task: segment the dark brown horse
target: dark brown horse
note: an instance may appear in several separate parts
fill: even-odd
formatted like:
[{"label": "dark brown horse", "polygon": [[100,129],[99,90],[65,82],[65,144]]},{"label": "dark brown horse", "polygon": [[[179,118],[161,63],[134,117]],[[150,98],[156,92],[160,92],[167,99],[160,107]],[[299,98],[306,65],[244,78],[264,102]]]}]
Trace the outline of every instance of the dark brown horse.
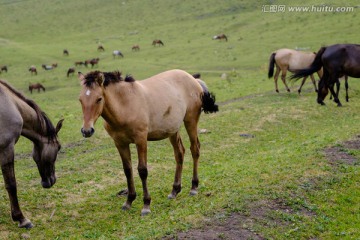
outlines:
[{"label": "dark brown horse", "polygon": [[65,56],[69,56],[69,51],[66,49],[63,50],[63,55]]},{"label": "dark brown horse", "polygon": [[161,40],[157,39],[155,40],[153,40],[152,45],[154,46],[158,45],[159,46],[164,46],[164,44]]},{"label": "dark brown horse", "polygon": [[62,120],[60,120],[55,128],[47,116],[39,107],[35,102],[26,98],[20,93],[0,79],[0,162],[6,190],[9,196],[11,209],[11,215],[13,220],[19,222],[19,227],[26,228],[30,228],[33,226],[30,220],[24,217],[19,205],[17,194],[17,187],[14,168],[14,147],[20,136],[24,136],[34,143],[33,147],[32,156],[36,163],[41,177],[41,184],[43,188],[50,188],[56,183],[55,166],[55,162],[60,146],[57,138],[57,134],[62,126]]},{"label": "dark brown horse", "polygon": [[132,51],[139,51],[140,49],[139,45],[133,45],[132,47]]},{"label": "dark brown horse", "polygon": [[70,75],[70,74],[74,75],[75,71],[75,68],[74,67],[70,67],[67,72],[67,77],[71,76]]},{"label": "dark brown horse", "polygon": [[33,74],[37,75],[37,70],[35,66],[30,66],[29,70],[32,76]]},{"label": "dark brown horse", "polygon": [[340,77],[347,76],[356,78],[360,78],[360,45],[356,44],[336,44],[329,46],[320,48],[314,60],[309,68],[303,69],[296,72],[291,78],[294,79],[303,78],[301,77],[307,76],[323,68],[323,75],[319,81],[317,102],[322,105],[325,105],[324,100],[327,95],[329,90],[334,97],[334,101],[336,102],[338,106],[342,106],[337,94],[334,90],[334,85],[338,82]]},{"label": "dark brown horse", "polygon": [[226,35],[225,34],[221,34],[219,35],[215,35],[213,38],[213,40],[220,40],[220,41],[224,39],[226,41],[228,41],[228,39]]},{"label": "dark brown horse", "polygon": [[45,92],[45,88],[42,84],[38,83],[34,84],[30,84],[29,86],[29,90],[32,95],[32,91],[35,89],[37,89],[39,93],[41,89]]},{"label": "dark brown horse", "polygon": [[180,135],[180,126],[184,123],[191,145],[190,149],[193,159],[193,171],[191,195],[196,195],[199,181],[198,176],[198,164],[200,153],[200,143],[198,137],[197,127],[201,112],[209,113],[218,112],[218,107],[215,103],[215,97],[211,94],[203,81],[194,78],[189,74],[180,70],[170,70],[141,81],[135,81],[132,77],[122,78],[120,72],[112,72],[108,73],[97,71],[91,72],[85,75],[79,73],[79,78],[81,82],[81,90],[79,99],[82,107],[83,115],[83,126],[81,130],[84,137],[90,137],[95,133],[94,124],[101,115],[104,120],[104,127],[114,141],[122,160],[124,171],[127,179],[128,191],[127,200],[122,208],[126,210],[130,208],[136,197],[129,144],[136,144],[138,156],[138,171],[143,185],[143,201],[144,205],[141,214],[145,215],[150,213],[150,206],[151,198],[147,186],[147,141],[154,141],[169,138],[174,150],[176,162],[176,172],[172,191],[167,198],[174,199],[181,190],[181,177],[185,150]]}]

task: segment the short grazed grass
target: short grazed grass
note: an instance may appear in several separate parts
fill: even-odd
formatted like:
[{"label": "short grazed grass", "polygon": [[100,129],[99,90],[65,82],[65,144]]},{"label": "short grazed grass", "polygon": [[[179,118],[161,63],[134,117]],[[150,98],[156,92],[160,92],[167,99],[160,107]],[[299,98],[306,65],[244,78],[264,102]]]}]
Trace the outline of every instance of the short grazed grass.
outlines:
[{"label": "short grazed grass", "polygon": [[[204,225],[208,220],[225,218],[229,212],[238,212],[250,216],[258,204],[265,203],[270,207],[279,203],[290,211],[270,211],[265,218],[253,223],[251,230],[266,238],[279,239],[309,239],[359,238],[359,164],[351,165],[341,164],[336,168],[325,158],[324,149],[359,135],[360,80],[350,79],[350,103],[345,103],[343,91],[340,97],[344,106],[340,108],[326,98],[327,107],[318,106],[312,84],[307,84],[300,96],[296,93],[299,82],[290,83],[292,93],[286,93],[284,87],[279,83],[280,94],[275,93],[273,81],[267,79],[267,63],[271,52],[282,47],[303,47],[315,52],[321,45],[339,42],[357,42],[359,35],[355,26],[359,26],[358,7],[351,13],[262,13],[261,6],[270,2],[251,3],[244,1],[225,1],[220,4],[216,1],[107,1],[44,1],[36,0],[15,2],[0,0],[0,14],[3,24],[0,40],[0,65],[8,65],[9,73],[1,73],[0,78],[6,80],[30,98],[35,100],[54,122],[65,117],[64,127],[58,135],[63,145],[56,165],[58,180],[52,189],[41,189],[38,171],[30,156],[32,145],[27,139],[21,138],[16,147],[16,171],[19,199],[23,212],[36,226],[30,230],[20,229],[11,221],[8,196],[0,179],[0,239],[18,239],[25,236],[31,239],[154,239]],[[209,87],[216,95],[221,111],[211,115],[202,114],[199,129],[207,129],[209,133],[200,135],[201,149],[199,194],[193,198],[188,195],[191,184],[192,161],[186,132],[182,129],[183,142],[187,149],[183,174],[183,190],[177,199],[170,201],[166,197],[171,190],[175,167],[171,146],[168,141],[150,142],[148,148],[149,170],[148,185],[152,197],[151,216],[140,217],[142,205],[141,181],[136,172],[135,181],[139,196],[128,213],[120,210],[125,198],[115,195],[127,186],[120,158],[111,140],[102,127],[102,118],[97,122],[95,135],[89,139],[83,139],[80,133],[82,122],[81,108],[78,102],[79,84],[76,76],[66,77],[66,71],[74,62],[100,56],[100,65],[94,68],[105,71],[120,70],[140,80],[171,68],[180,68],[192,73],[199,72]],[[30,83],[40,82],[48,88],[45,93],[29,93],[26,86]],[[229,42],[212,41],[212,36],[223,32],[229,36]],[[41,70],[41,64],[57,62],[60,66],[52,71]],[[111,51],[117,49],[123,51],[124,59],[112,59]],[[152,47],[151,41],[159,37],[165,42],[165,47]],[[36,65],[40,73],[34,77],[27,71],[30,65]],[[327,4],[356,6],[356,1],[347,2],[331,1]],[[294,5],[313,5],[312,1],[297,1]],[[130,47],[135,44],[140,44],[140,52],[132,52]],[[137,163],[135,147],[132,151],[134,170]],[[106,52],[97,52],[97,43],[103,44]],[[359,160],[359,150],[350,150],[353,156]],[[77,67],[75,71],[88,72],[91,68]],[[64,48],[69,49],[70,57],[61,55]],[[37,14],[30,14],[29,7],[36,9]],[[288,4],[276,0],[275,4]],[[225,72],[226,80],[220,77]]]}]

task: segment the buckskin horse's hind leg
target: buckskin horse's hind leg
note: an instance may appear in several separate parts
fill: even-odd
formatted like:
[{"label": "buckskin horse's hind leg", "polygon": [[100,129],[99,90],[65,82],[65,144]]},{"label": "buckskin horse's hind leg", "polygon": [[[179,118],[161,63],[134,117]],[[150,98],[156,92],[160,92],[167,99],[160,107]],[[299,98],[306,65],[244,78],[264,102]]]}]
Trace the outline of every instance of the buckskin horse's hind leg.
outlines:
[{"label": "buckskin horse's hind leg", "polygon": [[200,154],[200,143],[198,137],[197,129],[197,125],[200,115],[200,114],[196,117],[194,117],[195,119],[189,121],[185,121],[185,125],[187,132],[188,133],[191,145],[190,148],[193,160],[193,172],[192,183],[192,187],[190,191],[190,195],[195,195],[198,193],[197,189],[199,184],[198,171],[198,165]]},{"label": "buckskin horse's hind leg", "polygon": [[0,160],[2,172],[6,189],[8,193],[10,201],[11,209],[11,215],[13,220],[19,222],[19,228],[32,228],[33,226],[30,220],[26,219],[21,211],[18,201],[17,192],[17,188],[15,175],[14,168],[14,142],[5,147],[0,146],[2,149],[0,152]]},{"label": "buckskin horse's hind leg", "polygon": [[149,214],[151,212],[150,209],[151,198],[148,190],[147,183],[148,170],[147,169],[147,140],[144,136],[143,140],[136,144],[138,156],[138,172],[142,182],[143,192],[143,201],[144,205],[142,210],[141,213],[142,216]]},{"label": "buckskin horse's hind leg", "polygon": [[176,133],[176,134],[170,137],[170,141],[173,147],[176,163],[176,169],[172,192],[168,195],[169,200],[170,199],[174,199],[181,190],[181,179],[183,166],[183,162],[185,149],[182,142],[179,132]]}]

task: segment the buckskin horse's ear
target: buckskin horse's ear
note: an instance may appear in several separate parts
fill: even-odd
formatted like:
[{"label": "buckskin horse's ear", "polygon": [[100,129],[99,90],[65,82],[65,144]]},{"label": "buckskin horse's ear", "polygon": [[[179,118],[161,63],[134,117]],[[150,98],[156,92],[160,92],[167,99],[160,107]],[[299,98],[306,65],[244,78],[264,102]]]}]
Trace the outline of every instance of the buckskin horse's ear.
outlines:
[{"label": "buckskin horse's ear", "polygon": [[100,87],[101,86],[102,86],[105,79],[104,74],[101,72],[99,72],[97,77],[96,80]]},{"label": "buckskin horse's ear", "polygon": [[78,72],[78,77],[80,81],[80,83],[83,83],[85,80],[85,76],[80,72]]}]

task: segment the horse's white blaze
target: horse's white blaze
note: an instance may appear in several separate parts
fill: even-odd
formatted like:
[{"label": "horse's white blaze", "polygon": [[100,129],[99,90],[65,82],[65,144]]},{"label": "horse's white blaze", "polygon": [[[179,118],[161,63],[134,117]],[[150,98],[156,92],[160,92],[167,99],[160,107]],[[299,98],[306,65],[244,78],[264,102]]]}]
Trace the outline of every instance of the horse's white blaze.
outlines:
[{"label": "horse's white blaze", "polygon": [[89,96],[91,92],[89,89],[86,91],[86,95]]}]

